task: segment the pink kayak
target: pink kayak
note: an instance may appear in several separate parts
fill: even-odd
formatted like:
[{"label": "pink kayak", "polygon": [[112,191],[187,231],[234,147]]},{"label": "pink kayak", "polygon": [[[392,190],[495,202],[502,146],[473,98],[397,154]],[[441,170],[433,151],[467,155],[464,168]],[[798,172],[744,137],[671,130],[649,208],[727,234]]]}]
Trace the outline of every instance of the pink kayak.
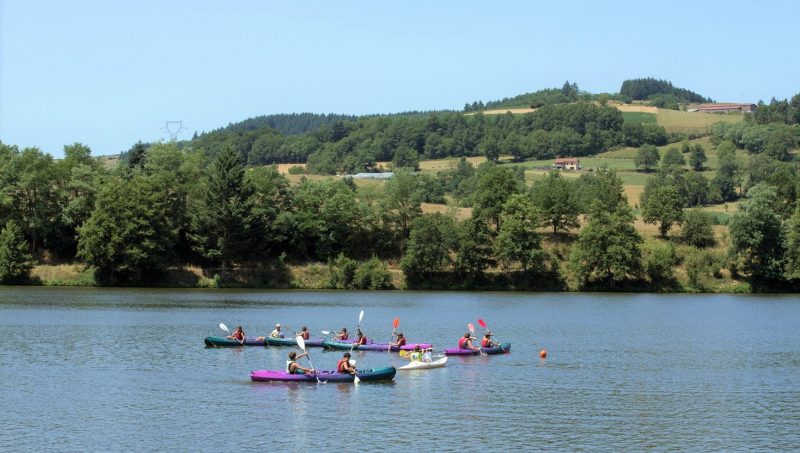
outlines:
[{"label": "pink kayak", "polygon": [[350,350],[350,349],[366,351],[387,351],[391,348],[392,351],[398,351],[402,350],[409,351],[413,351],[417,345],[422,349],[431,349],[433,345],[425,343],[420,343],[416,344],[410,343],[400,347],[395,346],[391,346],[387,343],[370,343],[363,345],[352,346],[352,342],[348,343],[338,341],[326,340],[321,344],[325,349],[334,350]]}]

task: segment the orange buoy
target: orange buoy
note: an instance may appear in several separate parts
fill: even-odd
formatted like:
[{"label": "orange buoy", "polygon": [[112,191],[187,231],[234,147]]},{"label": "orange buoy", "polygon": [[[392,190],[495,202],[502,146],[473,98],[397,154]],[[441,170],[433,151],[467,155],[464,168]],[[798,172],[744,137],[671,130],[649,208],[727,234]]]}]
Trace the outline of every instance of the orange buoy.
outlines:
[{"label": "orange buoy", "polygon": [[541,349],[539,353],[540,358],[544,359],[545,358],[547,357],[547,353],[546,349]]}]

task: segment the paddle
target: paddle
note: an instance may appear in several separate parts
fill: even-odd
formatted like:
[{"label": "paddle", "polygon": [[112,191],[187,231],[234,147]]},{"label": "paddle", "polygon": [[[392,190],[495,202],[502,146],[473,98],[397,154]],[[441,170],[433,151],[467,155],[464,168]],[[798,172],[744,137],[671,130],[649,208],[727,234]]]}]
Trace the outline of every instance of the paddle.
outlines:
[{"label": "paddle", "polygon": [[[475,332],[475,330],[474,326],[472,323],[468,323],[468,329],[473,336]],[[488,355],[480,348],[478,348],[480,355],[484,356]]]},{"label": "paddle", "polygon": [[311,361],[306,349],[305,341],[302,337],[298,335],[296,338],[297,344],[306,355],[307,360],[308,359],[309,363],[314,371],[314,375],[318,383],[322,383],[321,382],[317,374],[316,369]]},{"label": "paddle", "polygon": [[[363,319],[364,315],[364,311],[362,309],[360,312],[358,321],[357,326],[357,332],[360,331],[360,323]],[[352,353],[353,350],[356,345],[356,343],[354,342],[352,343],[350,352]]]},{"label": "paddle", "polygon": [[[489,332],[488,329],[486,322],[482,319],[479,318],[477,321],[478,323],[484,331],[484,335],[485,334]],[[491,344],[491,339],[490,341],[490,346]]]},{"label": "paddle", "polygon": [[397,329],[399,325],[400,319],[398,318],[394,318],[393,321],[393,329],[392,334],[390,338],[390,344],[387,350],[387,353],[391,353],[391,344]]}]

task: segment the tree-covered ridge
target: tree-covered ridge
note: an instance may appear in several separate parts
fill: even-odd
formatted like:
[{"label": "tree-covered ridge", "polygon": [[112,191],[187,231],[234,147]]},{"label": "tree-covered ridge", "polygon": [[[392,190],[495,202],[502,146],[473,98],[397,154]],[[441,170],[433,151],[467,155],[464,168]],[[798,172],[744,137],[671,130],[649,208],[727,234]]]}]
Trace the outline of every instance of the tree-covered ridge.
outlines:
[{"label": "tree-covered ridge", "polygon": [[465,104],[464,111],[469,112],[478,111],[486,109],[514,108],[537,108],[544,105],[568,103],[577,101],[582,94],[589,94],[579,90],[577,83],[566,81],[561,88],[552,88],[544,89],[511,97],[507,97],[500,100],[483,102],[479,101]]},{"label": "tree-covered ridge", "polygon": [[627,97],[633,100],[648,100],[655,96],[662,95],[672,96],[680,102],[685,103],[698,103],[713,102],[712,100],[690,90],[676,87],[669,81],[647,77],[649,78],[630,79],[623,81],[619,93],[622,97]]},{"label": "tree-covered ridge", "polygon": [[320,114],[304,112],[304,113],[277,114],[263,115],[246,119],[242,121],[230,124],[220,130],[231,132],[244,132],[269,127],[284,135],[301,135],[315,130],[322,126],[331,125],[337,122],[346,121],[352,121],[357,119],[357,115],[331,114]]}]

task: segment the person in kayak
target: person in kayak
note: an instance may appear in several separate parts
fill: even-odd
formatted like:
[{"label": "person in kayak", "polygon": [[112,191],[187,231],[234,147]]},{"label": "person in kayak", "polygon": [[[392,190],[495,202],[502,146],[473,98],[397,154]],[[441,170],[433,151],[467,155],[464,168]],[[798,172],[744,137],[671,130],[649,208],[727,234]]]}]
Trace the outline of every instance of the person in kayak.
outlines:
[{"label": "person in kayak", "polygon": [[390,346],[397,347],[401,347],[406,345],[407,343],[406,338],[405,338],[403,333],[398,332],[396,335],[397,337],[396,341],[392,342]]},{"label": "person in kayak", "polygon": [[310,335],[308,331],[307,326],[303,326],[300,333],[299,334],[304,340],[308,340],[310,337]]},{"label": "person in kayak", "polygon": [[347,327],[342,327],[342,331],[341,329],[336,335],[336,339],[339,340],[346,340],[351,337],[347,333]]},{"label": "person in kayak", "polygon": [[240,344],[243,344],[245,339],[245,334],[243,331],[242,326],[237,326],[234,332],[230,335],[225,338],[232,339],[233,339],[238,340]]},{"label": "person in kayak", "polygon": [[270,337],[273,338],[285,338],[284,334],[281,330],[281,324],[279,323],[275,325],[275,329],[271,332]]},{"label": "person in kayak", "polygon": [[293,351],[288,354],[287,366],[286,367],[286,372],[290,374],[310,374],[314,372],[314,370],[310,368],[306,368],[298,364],[296,361],[303,357],[308,356],[305,352],[299,355],[294,351]]},{"label": "person in kayak", "polygon": [[472,342],[475,338],[471,336],[470,332],[466,332],[463,337],[459,339],[458,344],[458,348],[463,349],[477,350],[480,348],[475,347]]},{"label": "person in kayak", "polygon": [[356,368],[350,365],[350,360],[351,356],[349,352],[345,352],[342,359],[337,362],[337,372],[344,374],[351,374],[356,375]]},{"label": "person in kayak", "polygon": [[355,341],[356,346],[357,345],[366,345],[368,342],[368,340],[360,330],[361,329],[357,330],[357,337]]},{"label": "person in kayak", "polygon": [[499,343],[492,341],[491,337],[494,335],[490,332],[487,332],[481,342],[481,348],[490,348],[499,346]]}]

